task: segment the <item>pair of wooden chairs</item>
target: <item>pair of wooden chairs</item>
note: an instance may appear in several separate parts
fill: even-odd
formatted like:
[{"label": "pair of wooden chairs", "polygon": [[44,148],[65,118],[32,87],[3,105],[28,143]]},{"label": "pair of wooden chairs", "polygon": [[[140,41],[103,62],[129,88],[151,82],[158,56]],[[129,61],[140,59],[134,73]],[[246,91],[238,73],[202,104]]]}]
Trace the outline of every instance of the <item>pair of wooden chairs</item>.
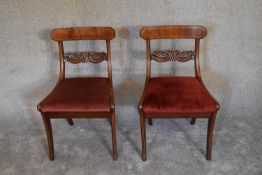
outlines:
[{"label": "pair of wooden chairs", "polygon": [[[140,114],[140,118],[142,145],[142,160],[146,161],[146,129],[145,122],[146,118],[151,126],[154,118],[191,118],[191,124],[195,124],[196,118],[208,118],[207,145],[207,151],[206,156],[207,160],[211,160],[211,152],[213,131],[217,112],[219,108],[219,104],[207,90],[202,81],[200,71],[199,54],[200,40],[206,36],[207,32],[206,28],[202,26],[196,26],[177,25],[173,26],[165,26],[145,27],[141,29],[140,34],[142,38],[146,40],[146,53],[147,57],[146,78],[144,90],[138,105],[138,109]],[[87,27],[83,28],[66,28],[56,29],[51,32],[51,39],[58,41],[60,61],[60,70],[59,81],[53,90],[43,101],[38,104],[38,109],[41,113],[44,123],[48,141],[49,153],[50,160],[54,160],[54,151],[51,122],[51,119],[65,118],[71,126],[73,123],[72,118],[105,118],[110,119],[112,134],[112,150],[113,160],[117,159],[116,129],[114,97],[113,92],[110,42],[115,36],[115,32],[113,28],[109,27]],[[185,62],[194,59],[195,69],[195,77],[151,77],[151,61],[154,60],[158,62],[173,61]],[[65,78],[65,61],[76,64],[83,62],[99,63],[107,60],[108,77],[69,78]],[[156,39],[195,39],[195,51],[189,51],[169,50],[161,51],[151,51],[150,41]],[[106,40],[106,52],[76,52],[64,53],[63,42],[72,40]]]}]

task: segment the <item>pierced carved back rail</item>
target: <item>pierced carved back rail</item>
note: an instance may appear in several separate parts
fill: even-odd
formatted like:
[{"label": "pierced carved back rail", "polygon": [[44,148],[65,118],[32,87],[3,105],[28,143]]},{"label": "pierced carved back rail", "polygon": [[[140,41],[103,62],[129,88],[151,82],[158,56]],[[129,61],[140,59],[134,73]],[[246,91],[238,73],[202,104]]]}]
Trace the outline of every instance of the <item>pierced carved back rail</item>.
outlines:
[{"label": "pierced carved back rail", "polygon": [[104,52],[97,52],[91,51],[87,51],[85,52],[68,52],[64,54],[64,60],[73,64],[84,63],[89,63],[87,62],[98,64],[96,63],[101,63],[102,61],[107,60],[107,54]]},{"label": "pierced carved back rail", "polygon": [[151,52],[151,59],[152,59],[158,62],[176,61],[183,62],[190,61],[188,60],[194,59],[195,53],[195,51],[189,51],[173,50],[161,50],[159,51],[155,51]]}]

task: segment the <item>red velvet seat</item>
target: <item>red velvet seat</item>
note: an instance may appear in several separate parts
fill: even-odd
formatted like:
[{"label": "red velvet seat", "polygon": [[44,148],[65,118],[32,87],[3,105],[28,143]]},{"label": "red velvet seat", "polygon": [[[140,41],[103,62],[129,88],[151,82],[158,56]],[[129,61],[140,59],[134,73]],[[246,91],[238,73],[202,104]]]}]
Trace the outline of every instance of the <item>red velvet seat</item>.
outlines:
[{"label": "red velvet seat", "polygon": [[145,95],[143,105],[144,112],[148,113],[152,112],[171,113],[192,113],[201,112],[205,113],[209,112],[213,112],[217,110],[217,105],[214,99],[197,79],[193,77],[155,77],[150,79],[145,91]]},{"label": "red velvet seat", "polygon": [[95,112],[100,111],[98,112],[110,111],[110,101],[109,86],[109,82],[108,78],[96,77],[92,77],[88,78],[67,78],[57,85],[55,89],[51,93],[40,105],[41,110],[44,112],[76,112],[74,111],[83,112],[90,112],[94,111]]}]

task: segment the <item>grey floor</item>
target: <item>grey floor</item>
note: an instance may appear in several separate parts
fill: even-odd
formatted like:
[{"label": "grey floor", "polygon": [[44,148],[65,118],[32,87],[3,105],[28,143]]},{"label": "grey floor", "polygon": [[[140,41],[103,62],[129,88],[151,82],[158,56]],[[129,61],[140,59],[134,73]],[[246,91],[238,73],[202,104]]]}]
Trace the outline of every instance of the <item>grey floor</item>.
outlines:
[{"label": "grey floor", "polygon": [[117,118],[118,161],[113,161],[111,155],[111,144],[110,125],[106,120],[100,119],[89,120],[83,119],[76,119],[74,126],[69,126],[65,120],[57,120],[53,121],[53,128],[55,148],[55,161],[49,161],[47,150],[47,141],[40,115],[37,112],[14,114],[1,120],[0,125],[1,130],[0,135],[0,174],[75,174],[79,175],[86,174],[97,174],[101,175],[112,174],[183,174],[187,175],[192,174],[227,174],[231,175],[236,174],[257,175],[262,174],[261,121],[260,117],[255,117],[251,120],[246,119],[239,117],[234,117],[226,118],[222,116],[218,116],[214,135],[214,139],[212,161],[207,161],[205,157],[206,131],[207,120],[201,119],[197,120],[196,125],[191,126],[188,120],[184,119],[177,119],[155,120],[152,127],[147,125],[148,160],[145,162],[141,161],[140,154],[140,135],[139,120],[136,108],[120,106],[116,114],[123,114]]}]

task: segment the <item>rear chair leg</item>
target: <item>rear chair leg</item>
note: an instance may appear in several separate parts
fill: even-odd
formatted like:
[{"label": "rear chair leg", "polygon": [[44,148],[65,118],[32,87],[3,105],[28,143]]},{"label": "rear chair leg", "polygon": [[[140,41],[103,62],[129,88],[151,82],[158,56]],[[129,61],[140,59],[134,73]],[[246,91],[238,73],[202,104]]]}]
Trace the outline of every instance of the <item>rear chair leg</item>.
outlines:
[{"label": "rear chair leg", "polygon": [[196,118],[192,118],[190,124],[193,125],[195,124],[196,120]]},{"label": "rear chair leg", "polygon": [[153,124],[153,122],[151,118],[148,119],[148,124],[152,126]]},{"label": "rear chair leg", "polygon": [[52,128],[50,120],[51,119],[45,116],[43,115],[45,114],[41,113],[42,114],[42,118],[44,123],[47,136],[48,143],[49,153],[49,158],[50,160],[54,160],[54,148],[53,141]]},{"label": "rear chair leg", "polygon": [[208,120],[207,136],[207,147],[206,158],[207,160],[211,160],[211,152],[212,148],[213,132],[216,118],[216,114],[218,113],[214,112],[216,113],[213,113],[211,117]]},{"label": "rear chair leg", "polygon": [[142,149],[142,160],[145,161],[146,161],[147,157],[146,159],[147,156],[146,155],[146,131],[145,120],[143,111],[140,109],[139,108],[140,118],[141,133]]},{"label": "rear chair leg", "polygon": [[107,119],[110,125],[112,125],[111,118],[109,119]]},{"label": "rear chair leg", "polygon": [[74,124],[72,118],[68,118],[67,121],[69,125],[73,125]]},{"label": "rear chair leg", "polygon": [[111,120],[110,124],[111,122],[112,137],[112,148],[113,160],[117,160],[117,150],[116,135],[116,124],[115,117],[115,113],[114,109],[111,113]]}]

